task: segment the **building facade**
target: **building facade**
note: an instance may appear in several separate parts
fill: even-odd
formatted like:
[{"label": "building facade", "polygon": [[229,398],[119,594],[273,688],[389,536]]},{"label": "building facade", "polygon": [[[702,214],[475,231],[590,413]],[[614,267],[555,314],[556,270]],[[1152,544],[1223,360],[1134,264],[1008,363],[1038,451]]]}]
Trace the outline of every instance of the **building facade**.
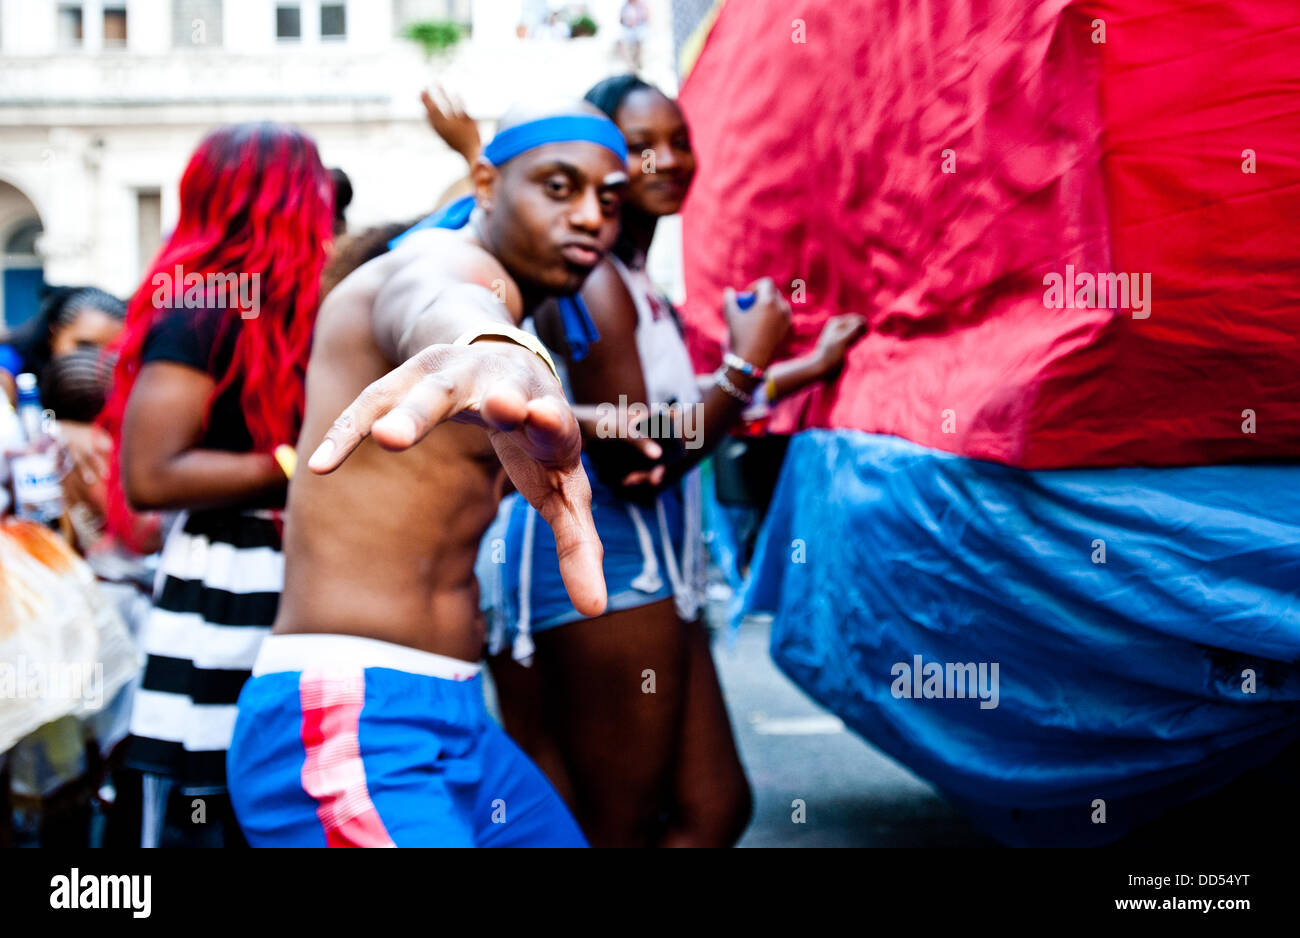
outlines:
[{"label": "building facade", "polygon": [[[414,217],[430,209],[443,190],[463,174],[463,164],[428,130],[418,92],[436,80],[460,93],[488,136],[495,121],[512,102],[549,95],[577,95],[604,75],[626,70],[617,54],[619,0],[549,6],[585,7],[599,26],[595,38],[523,37],[528,0],[0,0],[0,309],[11,327],[32,313],[39,284],[95,284],[123,296],[132,292],[178,213],[178,184],[187,159],[205,133],[223,123],[252,120],[292,121],[315,138],[327,166],[343,168],[352,179],[355,196],[348,218],[352,228]],[[409,23],[433,19],[463,23],[467,34],[449,53],[431,59],[401,32]],[[651,6],[656,15],[644,72],[649,80],[673,86],[669,5]],[[668,252],[656,265],[671,287],[680,282]]]}]

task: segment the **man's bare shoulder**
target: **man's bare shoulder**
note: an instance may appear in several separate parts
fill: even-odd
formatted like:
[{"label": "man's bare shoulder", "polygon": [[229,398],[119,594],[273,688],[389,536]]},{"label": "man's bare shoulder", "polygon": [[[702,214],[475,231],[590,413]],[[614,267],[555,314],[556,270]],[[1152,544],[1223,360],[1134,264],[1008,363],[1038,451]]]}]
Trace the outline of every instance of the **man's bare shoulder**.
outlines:
[{"label": "man's bare shoulder", "polygon": [[499,283],[514,288],[513,280],[500,262],[465,230],[427,229],[409,235],[389,256],[394,264],[391,277],[432,278],[477,284],[490,288]]},{"label": "man's bare shoulder", "polygon": [[381,257],[364,265],[351,273],[325,297],[318,309],[314,328],[312,361],[344,355],[361,343],[371,341],[373,300],[382,282]]},{"label": "man's bare shoulder", "polygon": [[422,308],[449,290],[467,285],[485,288],[518,319],[523,316],[523,298],[518,286],[505,267],[466,230],[455,231],[431,229],[410,234],[388,257],[390,265],[376,302],[384,306]]},{"label": "man's bare shoulder", "polygon": [[505,283],[507,292],[515,291],[515,285],[501,264],[487,251],[460,232],[438,229],[429,229],[409,235],[397,248],[367,262],[345,277],[322,303],[318,318],[318,331],[331,330],[336,326],[368,328],[369,315],[377,297],[382,294],[387,298],[411,292],[437,291],[449,283],[465,282],[481,284],[491,289]]}]

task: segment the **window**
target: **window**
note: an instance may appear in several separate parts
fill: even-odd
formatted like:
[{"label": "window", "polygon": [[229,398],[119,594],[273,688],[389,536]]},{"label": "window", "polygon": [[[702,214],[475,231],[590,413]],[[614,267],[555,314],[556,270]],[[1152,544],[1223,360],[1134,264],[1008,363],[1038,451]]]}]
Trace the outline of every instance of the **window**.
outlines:
[{"label": "window", "polygon": [[31,219],[21,222],[13,228],[5,242],[4,254],[20,258],[37,257],[37,242],[43,232],[43,228],[39,220]]},{"label": "window", "polygon": [[127,44],[127,9],[123,6],[113,7],[105,6],[103,10],[103,47],[108,48],[125,48]]},{"label": "window", "polygon": [[346,3],[337,3],[321,3],[320,17],[321,38],[326,39],[346,39]]},{"label": "window", "polygon": [[281,4],[276,6],[276,38],[283,41],[300,41],[302,36],[301,9],[300,4]]},{"label": "window", "polygon": [[141,276],[148,272],[148,267],[154,259],[161,245],[162,223],[161,194],[159,189],[137,189],[137,265]]},{"label": "window", "polygon": [[44,282],[41,258],[37,254],[37,245],[42,232],[41,222],[34,218],[21,221],[0,240],[0,327],[16,327],[29,320],[38,313]]},{"label": "window", "polygon": [[221,48],[223,41],[223,19],[222,0],[173,0],[173,47],[178,48],[198,47]]},{"label": "window", "polygon": [[62,4],[58,9],[58,40],[60,49],[74,49],[82,47],[84,38],[83,19],[83,10],[81,5]]}]

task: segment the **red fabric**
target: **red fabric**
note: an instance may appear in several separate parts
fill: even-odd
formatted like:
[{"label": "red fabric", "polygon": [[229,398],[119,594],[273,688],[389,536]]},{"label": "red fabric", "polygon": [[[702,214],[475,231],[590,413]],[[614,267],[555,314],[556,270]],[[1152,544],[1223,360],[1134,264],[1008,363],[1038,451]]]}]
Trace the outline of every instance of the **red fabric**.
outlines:
[{"label": "red fabric", "polygon": [[[894,434],[928,446],[1027,468],[1214,463],[1300,455],[1300,272],[1295,225],[1300,213],[1300,42],[1293,1],[1251,0],[1191,5],[1172,0],[1067,3],[1063,0],[883,4],[866,0],[729,0],[681,94],[702,166],[685,211],[686,318],[698,367],[716,368],[726,332],[720,311],[721,290],[769,274],[789,293],[796,278],[807,283],[789,353],[804,351],[835,311],[867,314],[872,332],[854,349],[836,390],[808,392],[778,408],[772,429],[825,426]],[[1050,309],[1044,303],[1046,273],[1065,274],[1067,264],[1084,273],[1151,273],[1150,317],[1136,320],[1127,309]],[[1245,148],[1256,152],[1256,173],[1242,172]],[[956,173],[941,172],[945,149],[953,150]],[[1255,434],[1243,432],[1244,410],[1254,411]],[[1105,23],[1105,43],[1094,42],[1096,18]],[[802,20],[806,43],[793,42]]]},{"label": "red fabric", "polygon": [[322,671],[303,672],[300,679],[301,734],[305,755],[301,776],[303,790],[318,802],[317,815],[323,827],[328,847],[394,847],[393,842],[370,797],[359,742],[359,718],[365,702],[365,679],[363,669],[351,673],[329,674]]}]

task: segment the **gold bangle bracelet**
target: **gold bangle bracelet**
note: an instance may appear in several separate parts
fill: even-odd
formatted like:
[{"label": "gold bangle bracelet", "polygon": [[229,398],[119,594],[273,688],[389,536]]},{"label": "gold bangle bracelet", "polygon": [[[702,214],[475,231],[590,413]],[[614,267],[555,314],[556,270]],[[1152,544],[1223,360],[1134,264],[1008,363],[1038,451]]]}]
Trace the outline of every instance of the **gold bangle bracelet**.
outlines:
[{"label": "gold bangle bracelet", "polygon": [[467,346],[481,339],[492,337],[505,339],[531,351],[542,359],[558,382],[560,380],[558,370],[549,352],[538,339],[525,331],[512,326],[502,324],[482,327],[468,331],[457,338],[453,344],[459,346]]}]

